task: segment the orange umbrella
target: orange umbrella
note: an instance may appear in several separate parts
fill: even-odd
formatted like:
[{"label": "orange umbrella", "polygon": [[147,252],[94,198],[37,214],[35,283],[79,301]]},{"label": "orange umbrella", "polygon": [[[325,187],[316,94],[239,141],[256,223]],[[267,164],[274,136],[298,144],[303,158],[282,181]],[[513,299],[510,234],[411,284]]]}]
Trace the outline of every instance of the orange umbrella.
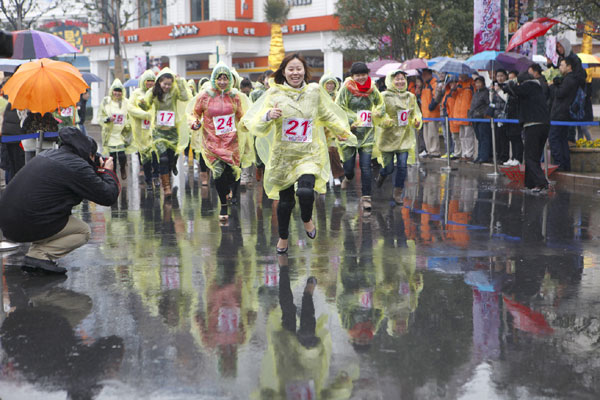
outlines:
[{"label": "orange umbrella", "polygon": [[45,113],[54,111],[58,108],[65,108],[76,105],[81,95],[89,86],[84,80],[78,69],[65,62],[44,58],[21,65],[17,72],[7,81],[2,90],[2,94],[6,94],[13,108],[21,110],[27,109],[33,112]]}]

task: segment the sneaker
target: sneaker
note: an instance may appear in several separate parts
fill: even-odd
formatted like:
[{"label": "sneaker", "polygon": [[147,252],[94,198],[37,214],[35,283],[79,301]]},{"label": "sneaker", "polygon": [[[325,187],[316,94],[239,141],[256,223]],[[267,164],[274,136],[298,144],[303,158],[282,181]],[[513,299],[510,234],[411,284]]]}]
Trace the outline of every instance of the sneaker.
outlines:
[{"label": "sneaker", "polygon": [[427,151],[424,150],[423,152],[419,153],[419,157],[426,157],[428,155]]},{"label": "sneaker", "polygon": [[338,187],[341,186],[341,182],[340,179],[336,178],[335,177],[333,181],[334,187]]},{"label": "sneaker", "polygon": [[23,262],[25,267],[30,268],[36,270],[42,270],[45,272],[60,274],[65,274],[67,270],[64,268],[58,266],[56,262],[49,260],[45,260],[32,257],[28,256],[25,256]]},{"label": "sneaker", "polygon": [[370,211],[372,207],[371,198],[371,196],[362,196],[361,200],[362,204],[362,208],[365,210]]},{"label": "sneaker", "polygon": [[396,204],[399,205],[403,204],[403,200],[402,193],[403,189],[401,188],[394,188],[393,195],[393,199]]},{"label": "sneaker", "polygon": [[512,161],[510,158],[509,160],[503,163],[502,165],[505,166],[512,166]]}]

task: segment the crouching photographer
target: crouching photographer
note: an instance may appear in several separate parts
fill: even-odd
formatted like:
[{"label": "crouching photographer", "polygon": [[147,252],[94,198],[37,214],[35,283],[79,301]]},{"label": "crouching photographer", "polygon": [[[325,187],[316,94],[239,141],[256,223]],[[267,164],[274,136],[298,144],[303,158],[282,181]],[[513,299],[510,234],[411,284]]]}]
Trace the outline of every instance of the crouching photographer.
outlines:
[{"label": "crouching photographer", "polygon": [[71,209],[85,199],[106,206],[112,205],[118,198],[120,191],[119,181],[112,170],[113,162],[111,158],[104,160],[97,154],[97,143],[74,127],[64,127],[59,132],[59,148],[42,152],[23,167],[14,177],[6,188],[0,200],[0,228],[8,239],[19,243],[32,242],[31,246],[24,259],[24,267],[54,273],[65,273],[66,269],[57,265],[56,260],[85,244],[89,240],[91,231],[87,224],[71,215]]}]

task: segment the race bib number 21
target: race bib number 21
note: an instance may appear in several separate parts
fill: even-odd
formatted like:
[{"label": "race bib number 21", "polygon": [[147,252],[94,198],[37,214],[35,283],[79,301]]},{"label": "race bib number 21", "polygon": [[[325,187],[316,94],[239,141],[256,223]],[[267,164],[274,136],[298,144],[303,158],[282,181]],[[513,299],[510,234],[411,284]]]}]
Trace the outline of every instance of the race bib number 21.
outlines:
[{"label": "race bib number 21", "polygon": [[285,118],[283,122],[282,131],[282,141],[301,143],[312,143],[312,130],[313,126],[312,119],[292,118]]}]

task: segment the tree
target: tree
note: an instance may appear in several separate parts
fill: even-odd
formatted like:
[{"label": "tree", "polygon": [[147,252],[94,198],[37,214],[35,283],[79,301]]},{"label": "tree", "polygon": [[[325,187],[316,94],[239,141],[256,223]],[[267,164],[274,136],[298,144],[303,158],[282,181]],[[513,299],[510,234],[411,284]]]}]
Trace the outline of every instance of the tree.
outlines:
[{"label": "tree", "polygon": [[285,56],[281,27],[287,20],[290,8],[285,0],[266,0],[264,6],[265,18],[267,22],[271,24],[271,34],[270,49],[268,59],[269,67],[272,71],[278,68]]},{"label": "tree", "polygon": [[2,18],[2,23],[8,30],[22,30],[32,28],[42,16],[47,15],[48,11],[54,10],[60,6],[62,2],[61,0],[51,0],[47,1],[33,0],[0,0],[0,10],[4,18]]},{"label": "tree", "polygon": [[564,0],[546,0],[535,3],[535,9],[537,16],[544,16],[554,18],[563,22],[552,30],[556,31],[575,30],[583,35],[582,52],[591,52],[592,48],[592,38],[596,39],[600,38],[600,0],[583,0],[575,2]]},{"label": "tree", "polygon": [[447,1],[421,0],[338,0],[336,11],[340,24],[337,47],[343,50],[353,58],[365,59],[375,57],[399,59],[408,59],[420,56],[434,56],[465,52],[472,48],[473,26],[473,0],[451,0]]}]

